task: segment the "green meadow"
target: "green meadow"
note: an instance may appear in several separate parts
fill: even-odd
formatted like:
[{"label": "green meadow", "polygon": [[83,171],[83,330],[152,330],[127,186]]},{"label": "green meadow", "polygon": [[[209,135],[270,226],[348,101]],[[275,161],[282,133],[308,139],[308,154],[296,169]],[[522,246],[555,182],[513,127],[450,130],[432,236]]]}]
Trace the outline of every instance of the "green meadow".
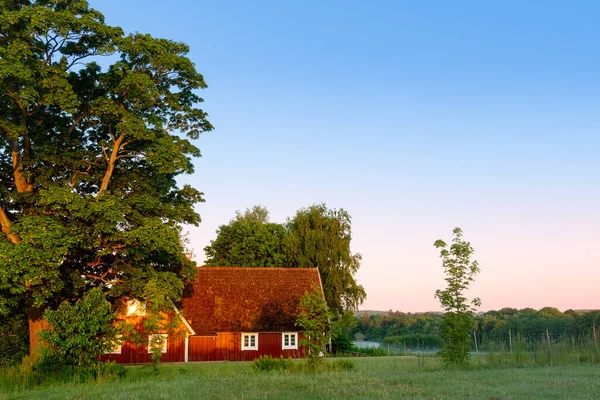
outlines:
[{"label": "green meadow", "polygon": [[407,356],[354,358],[355,367],[352,371],[336,372],[279,372],[259,373],[254,371],[249,362],[214,362],[160,365],[156,370],[151,366],[126,366],[124,374],[97,377],[86,380],[82,378],[55,380],[47,377],[35,383],[10,381],[8,369],[3,370],[0,379],[0,398],[15,399],[222,399],[369,399],[373,398],[456,399],[597,399],[600,395],[600,365],[596,363],[571,363],[543,366],[508,366],[490,365],[488,355],[475,357],[469,368],[443,368],[437,356]]}]

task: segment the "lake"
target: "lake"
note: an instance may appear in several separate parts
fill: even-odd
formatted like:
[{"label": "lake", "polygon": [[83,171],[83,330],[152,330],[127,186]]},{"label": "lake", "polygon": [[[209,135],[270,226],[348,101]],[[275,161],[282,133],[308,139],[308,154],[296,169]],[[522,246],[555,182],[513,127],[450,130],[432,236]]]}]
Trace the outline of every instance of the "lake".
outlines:
[{"label": "lake", "polygon": [[379,342],[371,341],[354,341],[353,344],[358,348],[379,348],[380,344]]}]

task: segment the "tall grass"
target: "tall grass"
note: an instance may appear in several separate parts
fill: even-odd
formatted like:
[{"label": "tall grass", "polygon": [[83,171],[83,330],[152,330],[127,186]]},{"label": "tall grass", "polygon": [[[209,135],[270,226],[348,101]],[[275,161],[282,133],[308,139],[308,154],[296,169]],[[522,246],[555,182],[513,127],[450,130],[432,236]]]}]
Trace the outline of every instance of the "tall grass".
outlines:
[{"label": "tall grass", "polygon": [[508,366],[515,367],[538,366],[547,366],[569,364],[596,364],[600,363],[599,354],[599,348],[592,338],[585,336],[574,337],[564,336],[557,340],[552,340],[548,336],[535,341],[529,340],[521,335],[516,335],[511,343],[501,342],[487,342],[482,348],[487,354],[488,363],[492,366]]},{"label": "tall grass", "polygon": [[[125,378],[105,384],[56,384],[22,390],[18,388],[10,393],[0,392],[0,398],[31,400],[40,399],[110,399],[121,398],[150,399],[163,398],[186,399],[270,399],[300,398],[310,400],[343,400],[388,398],[409,398],[449,400],[470,398],[475,399],[499,398],[504,399],[595,399],[600,391],[597,364],[519,368],[492,368],[487,363],[485,356],[474,357],[473,366],[468,368],[443,368],[438,357],[426,356],[427,368],[419,368],[417,357],[375,357],[354,359],[356,368],[350,371],[315,373],[257,373],[252,370],[250,362],[204,362],[181,364],[163,364],[158,367],[158,372],[155,376],[151,367],[141,366],[127,367],[127,374]],[[303,360],[293,361],[302,365]]]},{"label": "tall grass", "polygon": [[34,364],[29,357],[25,357],[21,364],[0,366],[0,392],[7,392],[16,389],[27,389],[42,386],[61,384],[78,384],[103,383],[123,379],[126,374],[126,368],[122,365],[117,364],[113,362],[102,363],[95,367],[65,367],[53,369],[38,369],[34,368]]}]

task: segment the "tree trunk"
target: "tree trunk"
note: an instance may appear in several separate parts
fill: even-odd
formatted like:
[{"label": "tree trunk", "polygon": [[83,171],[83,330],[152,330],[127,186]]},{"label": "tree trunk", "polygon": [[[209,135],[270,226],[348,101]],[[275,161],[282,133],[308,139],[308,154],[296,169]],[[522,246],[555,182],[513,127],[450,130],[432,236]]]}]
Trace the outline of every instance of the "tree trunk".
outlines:
[{"label": "tree trunk", "polygon": [[37,314],[32,313],[28,313],[28,320],[30,339],[29,341],[30,345],[30,357],[35,358],[38,353],[38,347],[40,343],[40,340],[37,334],[43,329],[50,328],[50,325]]}]

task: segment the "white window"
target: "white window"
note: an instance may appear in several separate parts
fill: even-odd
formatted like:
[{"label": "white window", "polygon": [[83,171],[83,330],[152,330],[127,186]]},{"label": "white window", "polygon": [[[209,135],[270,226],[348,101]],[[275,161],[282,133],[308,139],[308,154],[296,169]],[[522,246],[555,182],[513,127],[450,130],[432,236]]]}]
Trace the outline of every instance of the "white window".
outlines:
[{"label": "white window", "polygon": [[282,333],[282,349],[298,349],[298,333]]},{"label": "white window", "polygon": [[117,337],[115,341],[112,343],[111,344],[112,348],[105,353],[106,354],[121,354],[122,347],[121,340],[122,340],[121,337]]},{"label": "white window", "polygon": [[258,334],[256,333],[243,333],[242,336],[242,350],[258,350]]},{"label": "white window", "polygon": [[152,348],[155,347],[161,347],[162,353],[167,353],[167,342],[168,334],[158,334],[154,335],[149,335],[148,338],[148,353],[152,353]]},{"label": "white window", "polygon": [[127,314],[128,316],[133,315],[144,316],[146,313],[146,304],[136,299],[130,299],[128,300],[127,309]]}]

